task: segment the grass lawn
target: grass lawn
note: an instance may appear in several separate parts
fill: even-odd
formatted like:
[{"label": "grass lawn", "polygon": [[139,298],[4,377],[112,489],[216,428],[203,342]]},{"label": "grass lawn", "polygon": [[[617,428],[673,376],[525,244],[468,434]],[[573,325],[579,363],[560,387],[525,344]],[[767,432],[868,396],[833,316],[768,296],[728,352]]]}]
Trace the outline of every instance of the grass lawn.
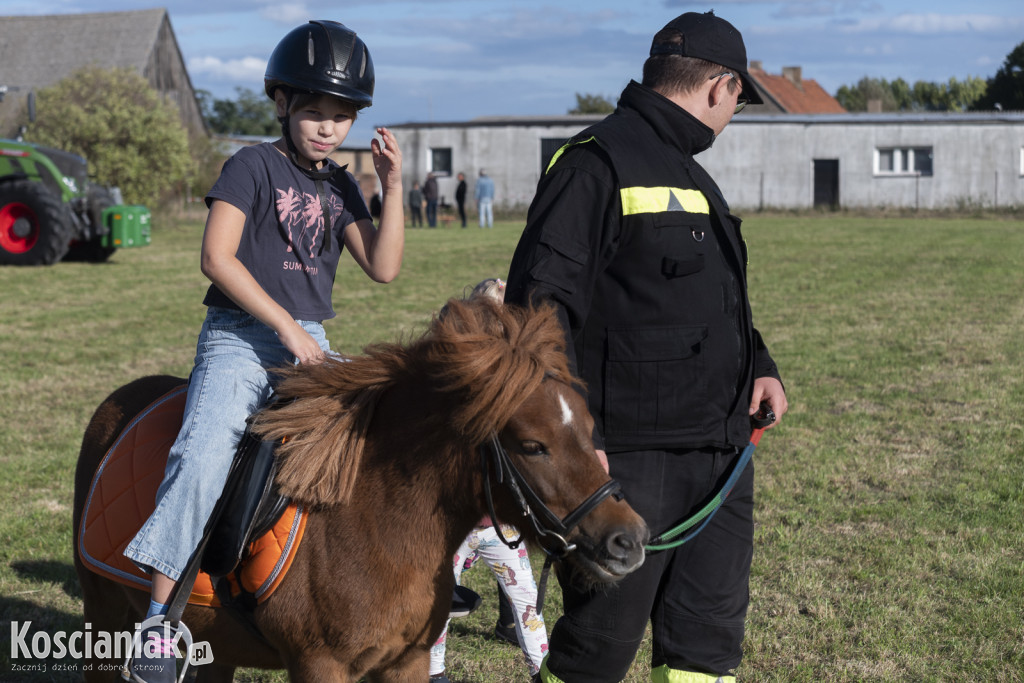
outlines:
[{"label": "grass lawn", "polygon": [[[751,215],[744,224],[755,319],[783,373],[792,409],[781,426],[764,437],[755,457],[757,482],[756,539],[745,661],[737,673],[743,681],[1024,681],[1024,222],[999,218]],[[200,304],[206,285],[197,267],[202,218],[157,220],[151,247],[117,252],[108,264],[63,263],[47,268],[0,268],[0,483],[0,680],[77,680],[50,667],[46,673],[16,672],[11,657],[11,622],[32,622],[31,632],[81,629],[81,599],[71,560],[72,478],[82,432],[95,406],[113,389],[143,374],[188,373],[204,309]],[[409,230],[403,274],[389,286],[374,285],[344,256],[334,295],[339,316],[326,324],[334,349],[354,353],[368,343],[417,335],[442,302],[487,276],[504,276],[523,222],[501,221],[492,229]],[[449,677],[456,683],[527,680],[520,652],[491,637],[497,610],[492,580],[479,567],[465,576],[486,600],[479,612],[454,622],[449,636]],[[553,581],[545,607],[549,630],[560,609],[560,593]],[[646,646],[626,680],[647,681]],[[284,681],[280,674],[244,671],[235,680]]]}]

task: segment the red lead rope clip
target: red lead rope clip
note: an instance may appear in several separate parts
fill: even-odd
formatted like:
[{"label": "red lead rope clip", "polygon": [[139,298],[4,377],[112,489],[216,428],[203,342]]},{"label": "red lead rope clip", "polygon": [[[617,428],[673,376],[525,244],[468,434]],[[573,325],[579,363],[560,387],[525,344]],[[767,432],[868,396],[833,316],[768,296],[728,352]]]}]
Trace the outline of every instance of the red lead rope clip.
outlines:
[{"label": "red lead rope clip", "polygon": [[749,441],[756,446],[759,442],[761,436],[765,428],[776,422],[776,416],[770,405],[766,402],[762,402],[757,413],[751,417],[751,421],[753,430]]}]

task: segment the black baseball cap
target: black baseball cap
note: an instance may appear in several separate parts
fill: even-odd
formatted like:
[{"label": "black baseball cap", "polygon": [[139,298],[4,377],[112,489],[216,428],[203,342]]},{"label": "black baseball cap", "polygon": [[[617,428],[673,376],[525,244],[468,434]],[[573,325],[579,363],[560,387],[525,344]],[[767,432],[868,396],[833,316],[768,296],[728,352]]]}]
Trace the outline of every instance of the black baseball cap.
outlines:
[{"label": "black baseball cap", "polygon": [[747,57],[744,43],[740,32],[729,22],[716,16],[711,12],[703,13],[689,12],[676,17],[661,30],[672,29],[680,34],[682,42],[676,43],[654,42],[651,47],[650,56],[667,55],[675,55],[702,59],[722,66],[738,73],[742,80],[742,94],[751,104],[762,104],[763,100],[759,95],[747,71]]}]

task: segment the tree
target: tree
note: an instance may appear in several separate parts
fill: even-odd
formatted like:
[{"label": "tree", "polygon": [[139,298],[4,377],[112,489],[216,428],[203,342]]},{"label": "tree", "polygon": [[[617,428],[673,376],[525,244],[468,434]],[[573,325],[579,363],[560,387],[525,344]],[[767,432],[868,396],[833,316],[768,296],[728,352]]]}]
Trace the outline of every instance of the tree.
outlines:
[{"label": "tree", "polygon": [[984,96],[978,99],[974,108],[984,110],[998,109],[1019,111],[1024,110],[1024,41],[1015,47],[1007,56],[1002,66],[987,83],[987,90]]},{"label": "tree", "polygon": [[585,94],[576,93],[576,107],[568,111],[569,114],[611,114],[615,109],[615,105],[612,100],[601,95]]},{"label": "tree", "polygon": [[188,135],[175,104],[162,99],[143,77],[130,68],[105,70],[95,67],[86,67],[48,88],[38,91],[36,121],[30,125],[25,137],[31,141],[79,154],[89,161],[90,174],[98,184],[120,187],[126,204],[153,204],[169,195],[169,188],[177,188],[194,170],[189,151]]},{"label": "tree", "polygon": [[280,134],[281,130],[277,117],[274,103],[262,92],[257,92],[248,88],[236,87],[236,100],[214,99],[209,92],[203,90],[200,102],[203,115],[211,131],[218,134],[238,135],[273,136]]},{"label": "tree", "polygon": [[917,81],[911,87],[902,77],[890,82],[883,79],[864,77],[854,86],[841,86],[836,94],[836,98],[845,109],[852,112],[868,110],[868,104],[872,101],[880,102],[882,112],[905,111],[964,111],[973,107],[986,91],[986,82],[978,77],[968,77],[963,82],[951,77],[947,83]]}]

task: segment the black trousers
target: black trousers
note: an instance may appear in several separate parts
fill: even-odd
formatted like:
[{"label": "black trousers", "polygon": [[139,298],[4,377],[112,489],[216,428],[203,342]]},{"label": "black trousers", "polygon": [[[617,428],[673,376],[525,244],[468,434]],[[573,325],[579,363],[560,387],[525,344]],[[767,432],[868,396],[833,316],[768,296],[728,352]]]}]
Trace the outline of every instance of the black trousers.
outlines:
[{"label": "black trousers", "polygon": [[[565,612],[552,629],[546,668],[565,683],[613,683],[624,679],[641,643],[648,621],[652,623],[653,645],[651,668],[667,665],[670,669],[728,675],[741,662],[753,537],[753,466],[751,462],[716,515],[694,539],[675,549],[649,553],[642,567],[614,586],[582,591],[572,587],[560,573]],[[707,450],[687,451],[647,451],[609,454],[610,474],[620,482],[627,500],[648,524],[653,536],[668,530],[696,512],[718,492],[739,456],[736,451]]]}]

